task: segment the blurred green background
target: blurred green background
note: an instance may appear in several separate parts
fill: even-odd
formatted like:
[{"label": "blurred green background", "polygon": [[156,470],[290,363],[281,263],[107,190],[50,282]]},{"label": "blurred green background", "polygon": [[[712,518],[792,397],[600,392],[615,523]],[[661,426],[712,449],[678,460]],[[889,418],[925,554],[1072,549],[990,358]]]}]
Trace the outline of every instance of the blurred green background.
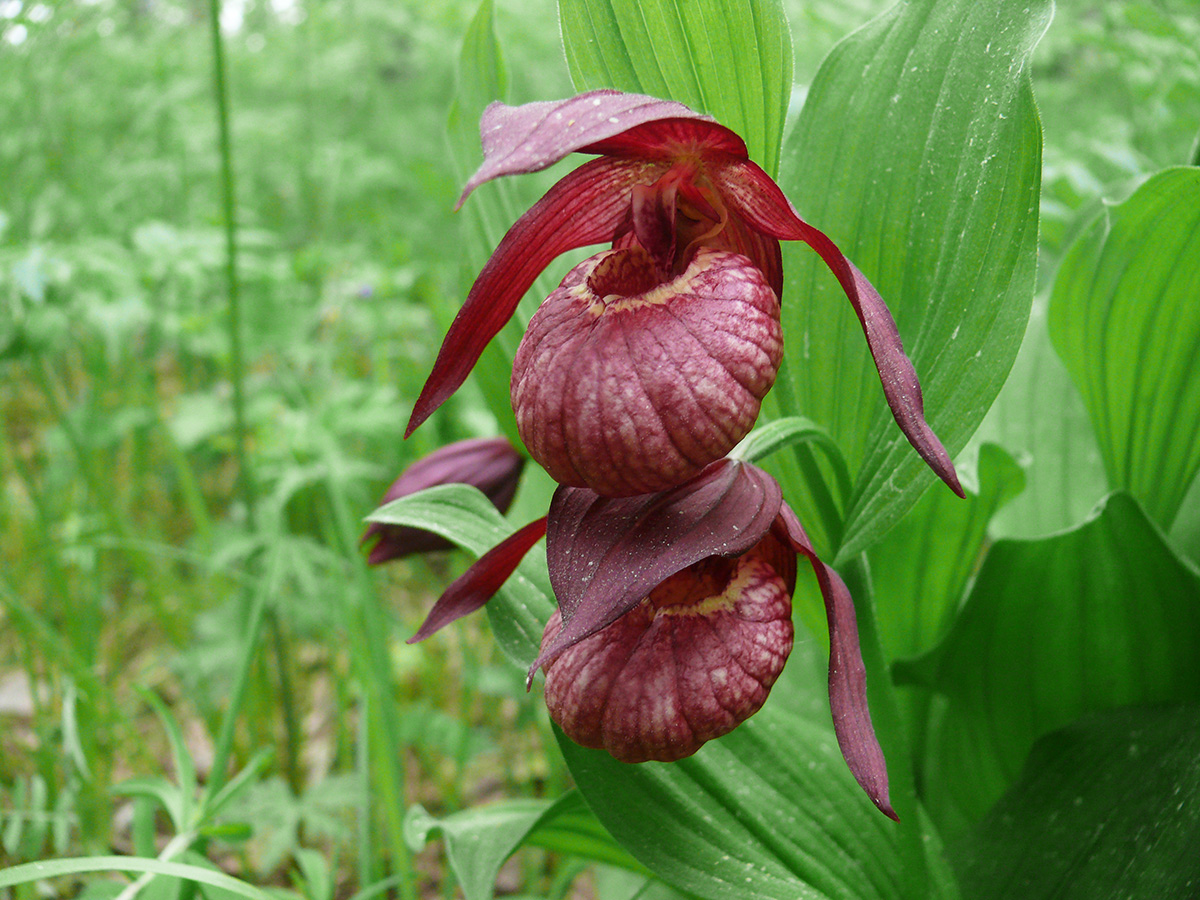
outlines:
[{"label": "blurred green background", "polygon": [[[496,431],[479,391],[466,389],[407,444],[400,435],[445,328],[469,285],[453,203],[460,189],[444,134],[459,46],[476,4],[411,0],[230,0],[221,11],[229,91],[244,363],[232,356],[210,7],[195,0],[0,1],[0,779],[0,863],[109,851],[154,854],[171,828],[144,792],[111,790],[131,778],[180,779],[177,749],[142,688],[162,697],[202,783],[211,765],[259,592],[269,594],[267,619],[232,736],[233,770],[267,746],[275,756],[223,814],[256,825],[252,836],[230,833],[204,847],[208,859],[257,883],[292,884],[311,897],[316,879],[343,891],[387,870],[399,852],[385,805],[420,802],[436,814],[498,796],[556,796],[568,781],[542,712],[476,620],[418,649],[403,644],[461,559],[402,562],[368,575],[353,550],[361,520],[406,463],[448,440]],[[1200,12],[1192,1],[1065,2],[1037,52],[1034,82],[1045,131],[1040,283],[1047,286],[1066,247],[1107,199],[1122,198],[1154,170],[1196,159],[1200,114]],[[553,2],[502,0],[496,11],[512,103],[570,94]],[[821,60],[836,41],[886,6],[877,0],[787,2],[797,57],[793,116]],[[552,853],[531,852],[502,874],[509,889],[565,896],[577,872]],[[382,740],[400,779],[379,797],[364,782],[378,761],[364,709],[373,690],[399,711]],[[245,382],[247,481],[240,482],[232,395]],[[414,863],[432,897],[447,889],[436,848]],[[304,848],[318,850],[328,867],[319,878],[305,868]],[[115,883],[96,879],[83,890],[110,897]],[[572,889],[594,897],[590,879]]]}]

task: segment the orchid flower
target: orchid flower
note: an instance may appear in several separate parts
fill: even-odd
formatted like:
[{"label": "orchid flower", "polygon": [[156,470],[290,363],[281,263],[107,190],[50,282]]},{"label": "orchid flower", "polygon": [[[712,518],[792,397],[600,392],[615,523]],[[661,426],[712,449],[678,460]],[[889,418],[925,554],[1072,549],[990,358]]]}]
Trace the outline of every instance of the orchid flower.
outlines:
[{"label": "orchid flower", "polygon": [[[392,483],[381,500],[379,506],[433,486],[452,483],[465,483],[477,488],[504,514],[513,501],[526,458],[504,437],[461,440],[441,448],[413,463]],[[375,541],[366,560],[371,566],[413,554],[452,549],[454,545],[440,536],[419,528],[371,522],[359,542],[365,544]]]},{"label": "orchid flower", "polygon": [[679,103],[603,89],[564,100],[514,106],[492,103],[480,123],[485,161],[468,182],[458,205],[480,184],[500,176],[538,171],[577,151],[598,155],[561,179],[511,227],[476,280],[448,333],[410,418],[407,437],[462,384],[488,343],[503,327],[534,280],[557,255],[574,248],[606,242],[612,247],[577,266],[534,315],[514,362],[512,400],[522,442],[557,481],[608,496],[626,496],[670,489],[726,454],[752,427],[783,358],[779,305],[783,284],[780,239],[807,242],[830,268],[856,311],[896,422],[920,455],[956,493],[962,493],[949,456],[925,420],[919,382],[886,305],[867,279],[822,232],[803,221],[772,178],[748,157],[746,145],[734,132]]},{"label": "orchid flower", "polygon": [[626,498],[602,497],[590,489],[559,486],[546,516],[524,527],[486,553],[443,593],[410,643],[422,640],[442,627],[483,606],[514,571],[526,552],[545,534],[548,568],[559,608],[546,627],[539,654],[528,670],[529,684],[538,668],[546,669],[545,697],[552,717],[574,741],[604,749],[622,761],[675,760],[692,754],[706,741],[729,732],[762,706],[792,647],[791,603],[798,554],[811,563],[825,602],[830,638],[829,694],[836,736],[849,768],[876,806],[894,818],[888,798],[886,765],[870,720],[853,601],[840,576],[820,560],[773,477],[751,464],[728,458],[712,463],[690,481],[665,492]]}]

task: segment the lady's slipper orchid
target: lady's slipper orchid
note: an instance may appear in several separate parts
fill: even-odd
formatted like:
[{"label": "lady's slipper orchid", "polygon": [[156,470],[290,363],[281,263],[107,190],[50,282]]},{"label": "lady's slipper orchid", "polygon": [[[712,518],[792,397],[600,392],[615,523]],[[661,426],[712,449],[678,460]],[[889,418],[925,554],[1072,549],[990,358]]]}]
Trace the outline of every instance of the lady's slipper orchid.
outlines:
[{"label": "lady's slipper orchid", "polygon": [[512,396],[521,436],[532,454],[560,483],[589,488],[604,496],[623,496],[664,489],[681,483],[730,450],[750,430],[782,359],[778,303],[783,283],[779,240],[802,240],[814,248],[837,277],[860,319],[892,412],[907,438],[940,477],[961,494],[950,458],[925,421],[919,383],[885,303],[867,280],[824,234],[803,221],[771,178],[749,158],[744,142],[730,130],[678,103],[602,89],[560,101],[487,107],[481,125],[485,162],[467,183],[459,205],[475,187],[498,176],[542,170],[573,152],[600,154],[566,176],[512,226],[482,271],[452,325],[409,421],[409,435],[461,385],[484,349],[513,314],[522,296],[549,262],[568,249],[606,242],[614,248],[588,260],[571,272],[534,317],[515,361]]},{"label": "lady's slipper orchid", "polygon": [[[390,485],[379,506],[436,485],[454,483],[464,483],[475,487],[485,494],[502,514],[507,511],[513,500],[526,459],[505,437],[462,440],[443,447],[413,463]],[[362,537],[360,545],[376,540],[368,555],[368,564],[375,565],[413,554],[452,549],[454,545],[437,534],[417,528],[373,522],[368,527]]]},{"label": "lady's slipper orchid", "polygon": [[812,563],[825,602],[830,634],[829,692],[836,736],[851,771],[875,804],[890,817],[886,767],[870,721],[853,602],[841,578],[820,560],[773,477],[749,463],[722,458],[684,484],[662,493],[623,498],[604,497],[586,488],[558,487],[547,517],[524,527],[483,556],[446,590],[411,643],[485,604],[515,569],[521,558],[545,532],[548,567],[559,609],[546,628],[540,652],[529,669],[529,682],[539,667],[546,669],[546,697],[552,716],[573,740],[603,748],[624,761],[677,759],[695,752],[705,741],[727,733],[760,708],[792,648],[791,602],[798,553]]}]

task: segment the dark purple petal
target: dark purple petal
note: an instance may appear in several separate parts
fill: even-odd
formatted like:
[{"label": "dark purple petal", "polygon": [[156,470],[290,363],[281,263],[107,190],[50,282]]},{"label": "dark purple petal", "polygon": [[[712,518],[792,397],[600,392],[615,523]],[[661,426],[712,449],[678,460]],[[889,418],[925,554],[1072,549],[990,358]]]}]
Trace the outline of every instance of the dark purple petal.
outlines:
[{"label": "dark purple petal", "polygon": [[[462,440],[452,443],[414,462],[391,485],[380,502],[381,505],[433,486],[452,483],[463,483],[476,487],[488,497],[502,514],[507,511],[513,499],[526,459],[505,437]],[[438,535],[420,528],[371,522],[359,543],[364,544],[378,538],[368,557],[368,563],[374,565],[412,554],[451,549],[454,545]]]},{"label": "dark purple petal", "polygon": [[512,574],[526,554],[545,533],[547,521],[545,516],[526,525],[484,554],[443,592],[414,636],[406,642],[413,643],[423,640],[442,628],[484,606]]},{"label": "dark purple petal", "polygon": [[604,158],[591,161],[565,176],[511,227],[477,278],[447,334],[430,375],[418,399],[405,433],[406,438],[461,386],[490,340],[501,330],[513,314],[524,294],[547,265],[561,253],[586,245],[611,241],[615,230],[628,212],[631,186],[638,181],[655,180],[646,174],[648,164]]},{"label": "dark purple petal", "polygon": [[888,796],[888,774],[883,753],[874,732],[867,701],[865,668],[862,659],[853,600],[839,574],[820,560],[794,512],[784,502],[779,515],[782,527],[776,533],[798,552],[806,556],[812,565],[825,603],[830,637],[829,693],[832,717],[839,746],[851,772],[875,805],[890,818],[897,819]]},{"label": "dark purple petal", "polygon": [[865,276],[854,266],[825,234],[803,221],[774,181],[752,161],[733,160],[723,167],[715,181],[733,212],[753,228],[776,239],[804,241],[814,249],[835,275],[853,306],[862,326],[882,383],[887,401],[902,432],[935,473],[959,496],[965,496],[948,453],[925,420],[921,390],[914,367],[905,354],[896,325],[884,301]]},{"label": "dark purple petal", "polygon": [[570,646],[605,627],[627,612],[670,576],[709,556],[737,556],[756,544],[769,530],[782,502],[780,487],[769,474],[749,464],[725,458],[711,464],[692,480],[670,491],[627,498],[604,498],[587,489],[558,487],[551,503],[547,539],[549,574],[565,625],[553,641],[544,646],[529,671],[529,680],[538,668]]},{"label": "dark purple petal", "polygon": [[[662,120],[686,119],[705,120],[729,135],[745,156],[745,147],[737,136],[680,103],[606,89],[593,91],[562,100],[530,103],[515,107],[497,102],[488,106],[481,119],[481,137],[485,161],[469,180],[459,200],[459,207],[471,192],[482,183],[500,176],[540,171],[576,151],[610,153],[610,149],[597,149],[597,145],[609,147],[605,142],[633,128]],[[728,136],[712,139],[723,147],[731,142]],[[640,153],[641,158],[663,158],[660,154]],[[638,147],[648,139],[643,135],[635,140]],[[651,134],[649,144],[662,146]],[[611,145],[615,150],[625,146],[619,143]]]}]

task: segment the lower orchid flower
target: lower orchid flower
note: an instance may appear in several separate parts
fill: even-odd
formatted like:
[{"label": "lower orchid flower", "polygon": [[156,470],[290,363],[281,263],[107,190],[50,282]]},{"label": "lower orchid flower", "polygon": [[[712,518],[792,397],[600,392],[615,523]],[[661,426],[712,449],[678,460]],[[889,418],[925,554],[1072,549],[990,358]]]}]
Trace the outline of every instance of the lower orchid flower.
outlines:
[{"label": "lower orchid flower", "polygon": [[545,668],[547,704],[553,719],[576,742],[605,749],[621,761],[674,760],[693,754],[705,742],[730,732],[763,705],[792,648],[791,596],[795,586],[797,556],[804,556],[813,567],[825,603],[830,635],[829,694],[836,736],[850,770],[877,807],[894,818],[888,797],[886,766],[870,720],[853,601],[840,576],[821,561],[774,478],[752,464],[728,458],[712,463],[687,483],[663,492],[624,498],[603,497],[588,489],[559,486],[546,517],[529,524],[486,553],[444,592],[411,642],[422,640],[447,624],[483,606],[514,571],[525,554],[545,533],[548,568],[559,608],[546,627],[539,654],[528,670],[529,684],[538,668]]}]

